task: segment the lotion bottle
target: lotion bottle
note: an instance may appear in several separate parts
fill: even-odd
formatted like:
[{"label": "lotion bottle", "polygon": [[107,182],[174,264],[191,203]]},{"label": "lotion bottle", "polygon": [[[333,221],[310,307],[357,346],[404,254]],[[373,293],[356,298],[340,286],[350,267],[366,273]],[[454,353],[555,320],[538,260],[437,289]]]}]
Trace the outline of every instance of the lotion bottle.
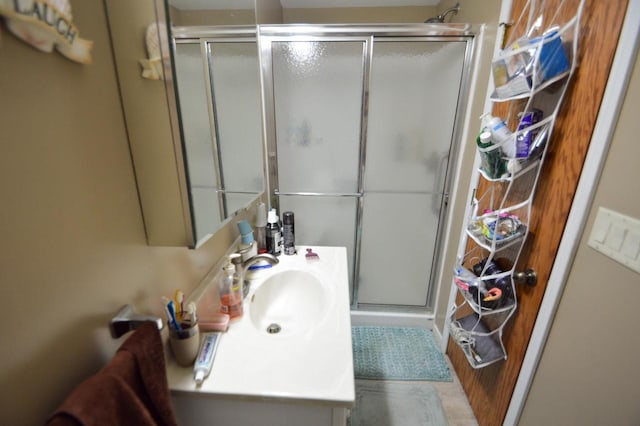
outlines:
[{"label": "lotion bottle", "polygon": [[516,150],[515,141],[512,133],[503,120],[497,117],[494,117],[488,113],[482,116],[482,126],[487,128],[491,133],[492,139],[494,143],[499,144],[506,157],[514,158],[516,154]]}]

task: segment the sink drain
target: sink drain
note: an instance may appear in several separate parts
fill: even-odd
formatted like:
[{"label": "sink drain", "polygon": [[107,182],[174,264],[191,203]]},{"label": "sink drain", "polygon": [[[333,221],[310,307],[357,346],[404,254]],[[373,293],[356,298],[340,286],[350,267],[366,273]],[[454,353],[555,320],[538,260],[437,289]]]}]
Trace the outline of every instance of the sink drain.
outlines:
[{"label": "sink drain", "polygon": [[276,334],[280,332],[281,331],[281,327],[279,324],[273,323],[274,324],[270,324],[267,328],[267,332],[270,334]]}]

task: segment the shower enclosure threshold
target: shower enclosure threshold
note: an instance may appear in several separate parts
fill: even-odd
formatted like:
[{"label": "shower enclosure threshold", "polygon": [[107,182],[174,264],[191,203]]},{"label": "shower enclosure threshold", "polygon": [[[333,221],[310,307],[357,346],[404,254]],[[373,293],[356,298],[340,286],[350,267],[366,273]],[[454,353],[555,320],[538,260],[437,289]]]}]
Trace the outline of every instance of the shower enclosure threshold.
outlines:
[{"label": "shower enclosure threshold", "polygon": [[434,316],[430,313],[386,312],[388,311],[358,310],[351,310],[351,322],[352,326],[387,326],[416,327],[432,330]]}]

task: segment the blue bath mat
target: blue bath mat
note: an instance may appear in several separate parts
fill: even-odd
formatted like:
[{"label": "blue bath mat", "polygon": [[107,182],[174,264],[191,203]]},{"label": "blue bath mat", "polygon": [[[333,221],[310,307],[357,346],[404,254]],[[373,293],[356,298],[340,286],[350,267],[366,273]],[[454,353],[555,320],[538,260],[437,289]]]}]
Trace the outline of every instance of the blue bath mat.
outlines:
[{"label": "blue bath mat", "polygon": [[429,330],[418,328],[392,327],[353,326],[352,333],[355,379],[434,381],[452,381],[448,366],[433,337]]}]

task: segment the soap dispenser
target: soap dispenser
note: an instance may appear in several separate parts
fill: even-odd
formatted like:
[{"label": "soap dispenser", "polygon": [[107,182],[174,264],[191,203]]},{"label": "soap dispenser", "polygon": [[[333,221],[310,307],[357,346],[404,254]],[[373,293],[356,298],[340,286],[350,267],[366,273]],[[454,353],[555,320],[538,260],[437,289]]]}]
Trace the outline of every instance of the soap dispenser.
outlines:
[{"label": "soap dispenser", "polygon": [[228,257],[227,262],[222,271],[219,284],[220,306],[220,312],[229,315],[230,319],[240,318],[243,314],[243,306],[242,283],[237,280],[235,275],[236,269],[234,265]]}]

